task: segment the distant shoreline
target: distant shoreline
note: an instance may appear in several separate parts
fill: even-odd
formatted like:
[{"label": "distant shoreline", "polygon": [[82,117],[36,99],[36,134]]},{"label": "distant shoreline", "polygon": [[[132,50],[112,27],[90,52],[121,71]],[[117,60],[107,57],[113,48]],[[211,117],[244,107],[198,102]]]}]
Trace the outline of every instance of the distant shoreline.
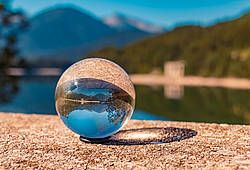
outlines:
[{"label": "distant shoreline", "polygon": [[[218,87],[232,88],[239,89],[250,89],[250,80],[246,78],[237,78],[233,77],[227,78],[205,77],[195,76],[171,77],[168,77],[164,75],[150,74],[131,74],[130,77],[131,79],[134,84],[149,85],[160,85],[167,86],[171,85],[180,86],[197,86]],[[59,76],[63,73],[63,69],[59,68],[34,68],[29,70],[22,68],[9,68],[8,71],[8,75],[13,76]]]},{"label": "distant shoreline", "polygon": [[175,78],[170,78],[163,75],[137,74],[132,74],[134,75],[130,75],[131,79],[132,80],[134,84],[149,85],[164,85],[169,86],[167,85],[184,86],[197,86],[218,87],[233,88],[238,89],[250,89],[250,80],[245,78],[232,78],[234,77],[228,78],[223,78],[207,77],[191,76],[187,76]]}]

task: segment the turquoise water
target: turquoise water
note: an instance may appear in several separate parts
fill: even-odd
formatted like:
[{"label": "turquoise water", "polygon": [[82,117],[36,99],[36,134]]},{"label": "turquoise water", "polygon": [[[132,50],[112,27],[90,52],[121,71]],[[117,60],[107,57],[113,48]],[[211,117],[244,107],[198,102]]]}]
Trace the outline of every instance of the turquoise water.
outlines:
[{"label": "turquoise water", "polygon": [[[31,78],[24,78],[19,81],[19,91],[17,95],[15,96],[11,102],[6,104],[0,103],[0,112],[7,112],[22,113],[33,114],[31,113],[41,114],[56,115],[57,113],[56,112],[54,98],[55,90],[58,79],[57,77],[39,77],[33,78],[29,77]],[[134,110],[134,112],[132,116],[132,119],[144,120],[167,120],[166,118],[149,113],[145,111],[139,110]]]},{"label": "turquoise water", "polygon": [[[135,86],[136,94],[135,111],[131,119],[150,120],[172,120],[177,121],[212,122],[219,123],[242,124],[250,124],[250,105],[249,101],[250,95],[250,90],[228,89],[224,88],[204,87],[184,87],[183,97],[175,99],[170,98],[165,95],[165,87],[161,86],[149,87],[151,86]],[[0,111],[46,114],[56,114],[54,103],[54,92],[58,78],[28,78],[19,80],[19,92],[13,99],[11,103],[5,104],[0,104]]]}]

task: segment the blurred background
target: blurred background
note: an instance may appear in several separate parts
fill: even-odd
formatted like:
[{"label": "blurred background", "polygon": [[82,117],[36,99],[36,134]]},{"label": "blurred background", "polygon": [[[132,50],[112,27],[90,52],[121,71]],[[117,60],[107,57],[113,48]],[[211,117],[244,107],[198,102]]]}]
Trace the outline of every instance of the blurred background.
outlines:
[{"label": "blurred background", "polygon": [[21,0],[0,0],[0,112],[32,113],[43,114],[56,114],[54,103],[54,93],[57,81],[62,73],[73,63],[82,59],[92,57],[100,57],[109,59],[119,64],[130,74],[136,90],[136,110],[132,118],[146,120],[159,120],[209,122],[237,124],[250,124],[250,34],[250,0],[178,0],[174,1],[166,0],[148,0],[140,1],[128,0],[124,1],[118,0],[107,0],[103,1],[95,0],[88,1],[84,0],[75,0],[71,2],[64,0],[45,0],[41,1]]}]

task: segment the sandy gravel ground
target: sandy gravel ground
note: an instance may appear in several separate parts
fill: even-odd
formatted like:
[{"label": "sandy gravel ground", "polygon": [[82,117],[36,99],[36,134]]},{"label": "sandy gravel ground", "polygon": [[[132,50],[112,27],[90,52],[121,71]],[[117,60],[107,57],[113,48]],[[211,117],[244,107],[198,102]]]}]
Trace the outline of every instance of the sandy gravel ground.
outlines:
[{"label": "sandy gravel ground", "polygon": [[3,169],[70,169],[159,169],[188,169],[192,168],[196,169],[200,168],[213,169],[250,169],[250,126],[219,124],[192,123],[180,122],[148,121],[131,120],[125,128],[110,139],[101,144],[91,143],[85,143],[79,140],[79,136],[75,134],[66,128],[57,116],[0,113],[0,168]]}]

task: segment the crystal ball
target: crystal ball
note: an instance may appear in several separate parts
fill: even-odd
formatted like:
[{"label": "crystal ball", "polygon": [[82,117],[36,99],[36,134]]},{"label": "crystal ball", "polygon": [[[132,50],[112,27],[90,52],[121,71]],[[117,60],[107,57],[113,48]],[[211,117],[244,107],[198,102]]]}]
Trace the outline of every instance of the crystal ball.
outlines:
[{"label": "crystal ball", "polygon": [[108,60],[99,58],[92,58],[88,59],[85,59],[78,62],[69,67],[61,76],[57,84],[55,95],[55,100],[56,110],[59,116],[65,125],[74,132],[85,138],[93,138],[93,139],[109,137],[119,130],[131,117],[134,109],[135,101],[135,92],[134,87],[127,73],[118,65]]}]

